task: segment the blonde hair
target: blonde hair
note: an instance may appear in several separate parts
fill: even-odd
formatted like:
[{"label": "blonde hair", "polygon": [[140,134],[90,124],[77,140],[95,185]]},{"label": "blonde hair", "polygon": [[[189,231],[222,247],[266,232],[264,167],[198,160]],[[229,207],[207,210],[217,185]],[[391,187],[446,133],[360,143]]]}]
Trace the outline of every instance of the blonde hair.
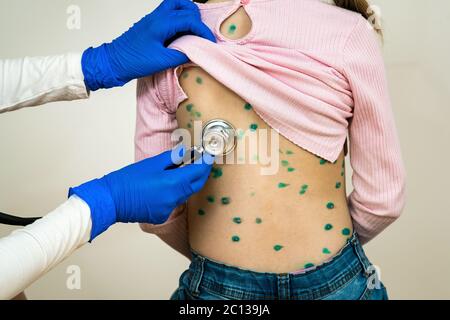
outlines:
[{"label": "blonde hair", "polygon": [[360,13],[364,17],[371,23],[377,33],[382,37],[382,30],[381,25],[380,18],[378,14],[367,0],[334,0],[335,4],[340,7],[349,10]]}]

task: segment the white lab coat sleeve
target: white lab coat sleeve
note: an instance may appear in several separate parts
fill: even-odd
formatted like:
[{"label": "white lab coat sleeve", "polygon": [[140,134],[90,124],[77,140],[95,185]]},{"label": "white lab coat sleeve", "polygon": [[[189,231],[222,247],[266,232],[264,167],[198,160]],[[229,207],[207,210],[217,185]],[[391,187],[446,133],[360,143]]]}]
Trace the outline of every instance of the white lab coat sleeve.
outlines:
[{"label": "white lab coat sleeve", "polygon": [[65,101],[88,98],[89,92],[85,85],[81,64],[82,53],[68,53],[68,54],[44,57],[29,57],[18,59],[0,59],[0,113],[43,104],[56,101]]},{"label": "white lab coat sleeve", "polygon": [[92,225],[89,205],[80,198],[74,195],[56,209],[41,219],[26,227],[15,231],[5,238],[0,239],[0,299],[11,299],[21,292],[41,276],[50,270],[71,254],[75,250],[89,241]]}]

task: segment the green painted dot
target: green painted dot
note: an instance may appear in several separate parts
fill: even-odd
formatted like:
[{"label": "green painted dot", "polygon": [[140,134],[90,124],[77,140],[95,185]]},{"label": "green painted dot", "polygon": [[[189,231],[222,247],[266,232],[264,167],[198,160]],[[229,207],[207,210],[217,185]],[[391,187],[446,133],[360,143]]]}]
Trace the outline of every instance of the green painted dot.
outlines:
[{"label": "green painted dot", "polygon": [[211,171],[212,177],[216,179],[222,177],[223,173],[222,168],[214,167],[213,167]]},{"label": "green painted dot", "polygon": [[325,254],[331,254],[331,251],[327,248],[323,248],[322,253]]},{"label": "green painted dot", "polygon": [[293,151],[289,150],[287,150],[286,153],[288,155],[292,155],[295,153]]},{"label": "green painted dot", "polygon": [[320,159],[320,165],[322,165],[326,164],[327,161],[324,159]]},{"label": "green painted dot", "polygon": [[190,123],[188,123],[187,126],[190,130],[192,128],[192,124]]},{"label": "green painted dot", "polygon": [[311,268],[315,266],[313,263],[308,263],[304,265],[305,270],[306,269]]},{"label": "green painted dot", "polygon": [[285,160],[282,160],[281,162],[282,166],[286,167],[289,166],[289,161]]},{"label": "green painted dot", "polygon": [[210,196],[206,196],[208,197],[206,198],[209,203],[214,203],[215,201],[215,197],[211,195],[208,195]]},{"label": "green painted dot", "polygon": [[255,192],[251,192],[250,195],[252,197],[253,197],[257,194]]},{"label": "green painted dot", "polygon": [[278,188],[283,189],[281,188],[285,188],[289,186],[290,185],[282,182],[281,181],[278,185]]},{"label": "green painted dot", "polygon": [[257,224],[261,224],[262,223],[262,219],[260,218],[256,218],[255,221]]},{"label": "green painted dot", "polygon": [[221,202],[223,205],[227,205],[231,203],[231,199],[228,197],[223,197],[221,198]]},{"label": "green painted dot", "polygon": [[305,194],[308,188],[308,185],[304,184],[304,186],[303,184],[299,193],[302,195]]},{"label": "green painted dot", "polygon": [[196,79],[196,83],[198,84],[202,84],[203,83],[203,79],[201,77],[197,77]]},{"label": "green painted dot", "polygon": [[207,213],[202,209],[199,209],[198,211],[198,215],[203,216]]},{"label": "green painted dot", "polygon": [[344,228],[342,231],[342,234],[345,236],[349,236],[351,232],[352,231],[348,228]]},{"label": "green painted dot", "polygon": [[328,231],[332,229],[333,229],[333,228],[332,224],[326,224],[324,227],[325,230]]},{"label": "green painted dot", "polygon": [[251,110],[252,110],[252,105],[248,103],[247,102],[244,106],[244,109],[248,111]]},{"label": "green painted dot", "polygon": [[342,171],[341,174],[341,176],[344,176],[344,171]]},{"label": "green painted dot", "polygon": [[240,241],[240,237],[236,235],[232,236],[231,240],[234,242],[239,242]]},{"label": "green painted dot", "polygon": [[295,170],[295,168],[290,167],[286,170],[289,172],[294,172]]},{"label": "green painted dot", "polygon": [[194,105],[192,104],[187,104],[186,106],[186,110],[189,112],[191,112],[193,109]]},{"label": "green painted dot", "polygon": [[278,252],[279,251],[283,249],[283,246],[278,244],[274,246],[273,249]]},{"label": "green painted dot", "polygon": [[341,184],[342,186],[341,182],[336,182],[335,188],[337,189],[341,188]]},{"label": "green painted dot", "polygon": [[258,129],[258,125],[256,124],[251,124],[250,127],[251,132],[252,131],[256,131]]},{"label": "green painted dot", "polygon": [[185,79],[188,78],[189,75],[188,72],[184,72],[182,77]]},{"label": "green painted dot", "polygon": [[197,112],[196,110],[195,115],[196,117],[200,118],[202,116],[201,112]]},{"label": "green painted dot", "polygon": [[229,27],[228,32],[230,34],[234,34],[237,29],[237,26],[235,24],[231,24]]},{"label": "green painted dot", "polygon": [[234,217],[233,220],[233,222],[237,224],[241,224],[242,223],[242,219],[239,217]]},{"label": "green painted dot", "polygon": [[334,203],[330,202],[328,202],[326,206],[328,209],[334,209],[335,206]]},{"label": "green painted dot", "polygon": [[342,168],[345,168],[345,158],[342,163]]}]

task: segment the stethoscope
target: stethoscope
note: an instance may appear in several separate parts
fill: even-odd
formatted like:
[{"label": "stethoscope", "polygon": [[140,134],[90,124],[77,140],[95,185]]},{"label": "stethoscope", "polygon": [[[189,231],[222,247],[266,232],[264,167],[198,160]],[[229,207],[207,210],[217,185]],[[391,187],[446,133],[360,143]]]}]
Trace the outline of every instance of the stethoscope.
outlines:
[{"label": "stethoscope", "polygon": [[[236,148],[236,130],[228,121],[221,119],[214,119],[205,123],[202,129],[201,140],[200,144],[192,147],[186,154],[189,158],[184,160],[179,164],[174,167],[179,167],[189,163],[193,163],[202,156],[202,154],[206,152],[216,157],[228,155],[230,153]],[[24,218],[0,212],[0,224],[19,226],[26,226],[41,218],[40,217],[30,218]]]},{"label": "stethoscope", "polygon": [[236,143],[237,139],[236,134],[236,130],[231,123],[222,119],[214,119],[205,123],[202,128],[202,132],[200,142],[200,144],[194,146],[186,153],[187,157],[176,167],[182,166],[189,163],[193,163],[202,156],[205,152],[216,157],[221,156],[225,156],[231,153],[236,147]]}]

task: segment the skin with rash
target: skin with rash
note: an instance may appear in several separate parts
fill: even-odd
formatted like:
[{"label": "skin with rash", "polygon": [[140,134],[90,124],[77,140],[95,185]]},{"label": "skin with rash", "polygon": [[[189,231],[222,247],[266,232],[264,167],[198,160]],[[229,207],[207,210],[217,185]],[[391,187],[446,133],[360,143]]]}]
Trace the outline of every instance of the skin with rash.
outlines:
[{"label": "skin with rash", "polygon": [[[190,245],[194,251],[215,261],[245,269],[261,272],[285,273],[313,267],[327,261],[340,251],[353,231],[346,198],[344,154],[343,150],[335,162],[331,163],[303,149],[280,135],[277,159],[279,167],[275,175],[261,175],[261,163],[252,164],[247,160],[258,157],[248,153],[250,148],[246,145],[246,160],[244,164],[236,164],[237,159],[231,164],[215,164],[210,177],[204,188],[190,199],[187,203],[189,236]],[[252,105],[221,84],[196,65],[179,69],[179,83],[189,98],[180,104],[176,115],[179,127],[188,129],[194,137],[194,121],[206,122],[213,119],[223,119],[229,121],[237,130],[237,134],[271,128],[257,115]],[[246,35],[251,28],[251,22],[242,7],[223,22],[220,31],[223,36],[237,39]]]}]

